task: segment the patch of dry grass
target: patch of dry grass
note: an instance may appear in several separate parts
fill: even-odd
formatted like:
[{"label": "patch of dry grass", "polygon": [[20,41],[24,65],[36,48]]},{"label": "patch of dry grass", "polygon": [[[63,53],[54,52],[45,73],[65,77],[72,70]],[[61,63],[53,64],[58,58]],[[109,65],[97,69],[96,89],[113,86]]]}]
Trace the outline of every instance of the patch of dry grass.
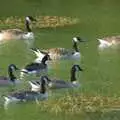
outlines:
[{"label": "patch of dry grass", "polygon": [[75,95],[67,95],[63,96],[64,97],[58,99],[54,99],[42,102],[37,102],[37,103],[40,107],[41,110],[51,112],[57,113],[56,114],[61,112],[66,113],[76,114],[86,112],[98,112],[96,111],[105,112],[111,110],[120,110],[120,98],[103,97],[101,96],[91,96]]},{"label": "patch of dry grass", "polygon": [[[79,22],[79,19],[77,18],[68,17],[64,16],[35,16],[35,17],[37,21],[37,22],[34,23],[33,27],[36,28],[49,28],[60,27],[67,26],[71,25],[76,24]],[[20,17],[22,18],[15,16],[10,16],[12,17],[5,18],[0,20],[0,24],[2,25],[6,25],[10,27],[19,27],[24,28],[24,26],[25,22],[24,24],[25,19],[24,17]]]}]

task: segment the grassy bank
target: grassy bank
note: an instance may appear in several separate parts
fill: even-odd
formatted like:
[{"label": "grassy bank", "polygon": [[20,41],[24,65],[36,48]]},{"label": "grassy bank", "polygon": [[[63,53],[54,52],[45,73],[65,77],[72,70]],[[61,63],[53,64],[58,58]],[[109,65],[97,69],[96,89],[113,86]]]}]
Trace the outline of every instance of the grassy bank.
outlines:
[{"label": "grassy bank", "polygon": [[70,95],[65,95],[61,98],[52,100],[48,100],[46,103],[46,101],[42,102],[36,101],[38,105],[39,105],[41,110],[44,111],[50,112],[58,114],[59,113],[76,114],[84,113],[88,112],[92,113],[97,112],[103,112],[103,113],[114,110],[120,110],[120,98],[111,97],[95,96],[86,96],[79,94],[72,95],[68,94]]},{"label": "grassy bank", "polygon": [[[80,19],[71,17],[63,16],[35,16],[36,21],[37,20],[34,24],[33,27],[36,28],[47,28],[51,27],[49,28],[54,27],[62,27],[76,24],[80,21],[78,20]],[[14,27],[21,27],[23,28],[24,26],[25,16],[23,17],[12,16],[5,18],[1,18],[0,21],[0,25],[3,26],[7,25],[7,26],[11,28]]]}]

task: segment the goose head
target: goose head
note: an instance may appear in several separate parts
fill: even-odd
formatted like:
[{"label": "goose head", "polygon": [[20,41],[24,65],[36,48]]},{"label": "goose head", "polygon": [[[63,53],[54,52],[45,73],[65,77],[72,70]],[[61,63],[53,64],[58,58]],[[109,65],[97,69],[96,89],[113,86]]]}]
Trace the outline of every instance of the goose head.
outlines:
[{"label": "goose head", "polygon": [[[77,44],[78,42],[85,42],[85,40],[83,40],[80,37],[73,37],[73,40],[72,41],[73,41],[73,49],[76,50],[74,51],[74,55],[76,56],[75,54],[77,53],[77,54],[80,54],[79,49],[78,49],[78,45]],[[80,55],[77,55],[77,58],[79,58],[80,57]],[[76,57],[75,58],[76,58]]]},{"label": "goose head", "polygon": [[46,61],[51,60],[50,55],[46,54],[42,59],[41,63],[44,63],[44,65]]},{"label": "goose head", "polygon": [[84,42],[86,41],[79,37],[73,37],[73,40],[72,41],[76,43],[80,42]]},{"label": "goose head", "polygon": [[48,86],[49,86],[49,85],[51,81],[48,77],[49,76],[44,75],[43,77],[42,75],[39,81],[29,81],[29,85],[30,83],[31,89],[32,91],[36,91],[36,92],[40,91],[42,81],[44,80],[45,83],[44,84]]},{"label": "goose head", "polygon": [[49,76],[43,75],[45,76],[41,76],[40,82],[43,78],[46,82],[46,85],[50,86],[48,85],[52,82],[51,81],[48,77]]},{"label": "goose head", "polygon": [[10,80],[10,81],[15,82],[16,78],[14,74],[13,75],[13,71],[20,70],[15,66],[17,65],[11,64],[8,66],[8,73]]},{"label": "goose head", "polygon": [[43,75],[45,76],[41,76],[40,80],[43,81],[44,79],[46,86],[50,80],[51,81],[48,77],[49,76]]},{"label": "goose head", "polygon": [[78,65],[76,64],[72,66],[72,69],[75,71],[83,71],[83,69]]},{"label": "goose head", "polygon": [[76,73],[75,75],[76,72],[83,71],[83,69],[78,65],[76,64],[72,66],[71,71],[71,82],[76,82],[77,78],[76,80]]},{"label": "goose head", "polygon": [[[32,41],[34,39],[34,35],[30,26],[30,24],[32,21],[36,21],[36,19],[35,19],[31,16],[27,16],[25,19],[25,23],[27,32],[24,33],[22,37],[23,37],[23,39],[27,40],[31,39]],[[30,42],[28,41],[25,42],[30,46],[31,46],[33,41]]]},{"label": "goose head", "polygon": [[25,18],[27,22],[31,23],[32,21],[36,21],[36,19],[31,16],[28,16]]},{"label": "goose head", "polygon": [[40,81],[34,81],[36,82],[32,81],[29,81],[29,83],[31,87],[31,91],[35,91],[36,92],[40,91],[40,85],[41,85]]},{"label": "goose head", "polygon": [[20,69],[18,68],[17,68],[15,64],[10,64],[8,67],[8,71],[15,71]]}]

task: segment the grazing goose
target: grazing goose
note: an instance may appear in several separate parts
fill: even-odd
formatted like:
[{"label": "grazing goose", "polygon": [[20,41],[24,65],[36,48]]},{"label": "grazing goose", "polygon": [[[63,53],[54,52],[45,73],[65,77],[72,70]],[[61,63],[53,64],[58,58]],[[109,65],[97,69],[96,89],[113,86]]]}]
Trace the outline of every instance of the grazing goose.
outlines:
[{"label": "grazing goose", "polygon": [[53,48],[46,50],[32,49],[38,58],[38,59],[42,59],[43,55],[45,54],[49,54],[51,59],[54,60],[58,60],[71,59],[80,60],[80,56],[81,56],[77,46],[78,41],[79,42],[85,42],[79,37],[74,37],[73,40],[73,50],[68,49],[64,48]]},{"label": "grazing goose", "polygon": [[[83,71],[79,65],[73,65],[70,72],[71,73],[70,76],[71,74],[70,82],[58,79],[59,80],[55,79],[52,79],[52,80],[46,76],[44,76],[48,82],[48,87],[52,89],[68,88],[75,88],[80,86],[79,82],[77,81],[75,73],[78,71]],[[29,81],[29,83],[31,86],[34,91],[35,89],[38,90],[40,86],[40,80],[38,81]]]},{"label": "grazing goose", "polygon": [[22,79],[25,73],[26,74],[34,74],[38,75],[43,72],[47,72],[48,68],[48,65],[46,63],[47,60],[51,60],[49,55],[47,53],[43,58],[41,62],[39,63],[33,62],[25,66],[25,68],[21,70],[20,78]]},{"label": "grazing goose", "polygon": [[118,45],[119,43],[120,45],[120,35],[116,36],[106,37],[105,38],[99,39],[98,40],[100,44],[99,44],[98,48],[101,49],[107,48]]},{"label": "grazing goose", "polygon": [[1,76],[0,77],[0,86],[7,86],[16,84],[20,82],[21,81],[17,80],[13,73],[13,71],[20,70],[15,66],[17,65],[11,64],[8,66],[8,73],[9,77]]},{"label": "grazing goose", "polygon": [[16,92],[11,94],[7,96],[4,96],[5,102],[4,106],[5,105],[6,106],[11,103],[25,102],[29,101],[42,100],[46,100],[48,98],[47,87],[47,82],[45,78],[43,77],[41,77],[41,82],[39,92],[33,91],[26,91]]},{"label": "grazing goose", "polygon": [[19,40],[30,39],[34,39],[34,35],[30,27],[31,20],[32,21],[36,21],[33,17],[29,16],[27,16],[25,20],[25,24],[26,26],[27,32],[25,32],[20,29],[13,29],[1,30],[0,33],[0,41],[13,40]]}]

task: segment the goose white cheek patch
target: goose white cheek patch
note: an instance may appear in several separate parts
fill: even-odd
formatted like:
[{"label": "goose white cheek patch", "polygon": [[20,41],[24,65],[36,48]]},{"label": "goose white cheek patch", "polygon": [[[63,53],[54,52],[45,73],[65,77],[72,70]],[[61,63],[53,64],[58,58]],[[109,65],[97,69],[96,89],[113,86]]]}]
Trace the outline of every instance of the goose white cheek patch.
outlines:
[{"label": "goose white cheek patch", "polygon": [[74,42],[78,42],[77,38],[75,36],[73,39]]}]

